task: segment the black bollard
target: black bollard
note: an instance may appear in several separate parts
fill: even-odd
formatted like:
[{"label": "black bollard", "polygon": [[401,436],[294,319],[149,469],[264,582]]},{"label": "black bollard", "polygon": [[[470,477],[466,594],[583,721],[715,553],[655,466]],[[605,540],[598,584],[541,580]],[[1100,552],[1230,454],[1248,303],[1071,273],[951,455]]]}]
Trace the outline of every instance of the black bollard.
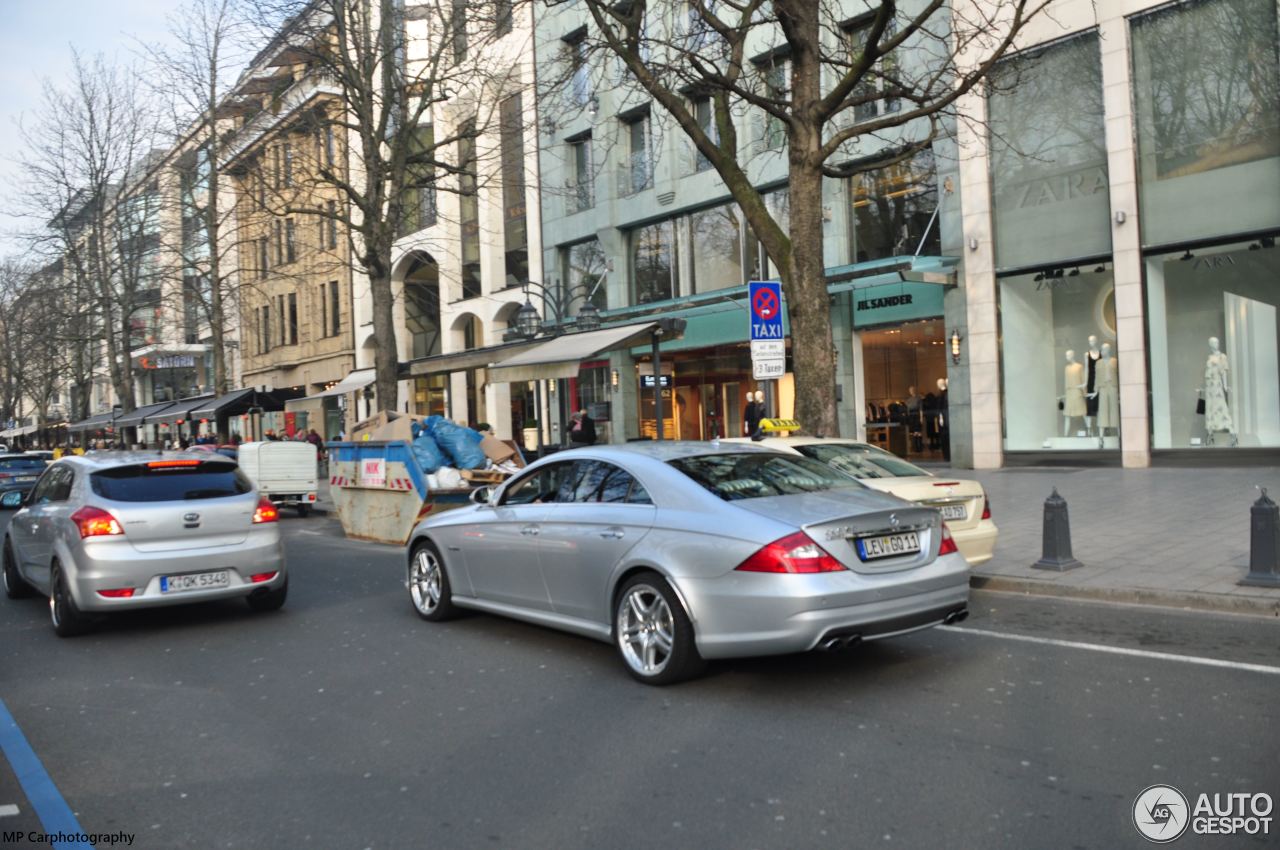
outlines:
[{"label": "black bollard", "polygon": [[1268,497],[1266,489],[1262,487],[1261,496],[1251,507],[1251,531],[1250,572],[1237,584],[1245,586],[1280,587],[1280,507]]},{"label": "black bollard", "polygon": [[1044,502],[1043,543],[1043,556],[1031,568],[1059,571],[1066,571],[1083,565],[1072,556],[1067,502],[1058,493],[1055,486],[1051,496]]}]

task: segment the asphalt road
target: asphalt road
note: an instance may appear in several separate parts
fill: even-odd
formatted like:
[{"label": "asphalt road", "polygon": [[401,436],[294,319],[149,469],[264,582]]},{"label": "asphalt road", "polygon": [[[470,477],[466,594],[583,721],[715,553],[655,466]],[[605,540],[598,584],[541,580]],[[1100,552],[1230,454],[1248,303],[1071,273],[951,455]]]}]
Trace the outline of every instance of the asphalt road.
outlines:
[{"label": "asphalt road", "polygon": [[[1208,657],[1236,665],[1280,666],[1280,623],[1270,620],[976,593],[968,622],[838,653],[717,663],[700,680],[662,690],[633,683],[608,645],[480,614],[437,626],[417,619],[402,586],[402,554],[398,549],[346,541],[333,520],[285,516],[292,589],[284,611],[257,615],[236,601],[117,617],[83,638],[58,640],[41,600],[0,601],[0,697],[86,832],[132,832],[140,848],[798,848],[869,847],[1145,848],[1130,819],[1134,797],[1152,783],[1169,783],[1187,794],[1265,791],[1280,799],[1280,674],[1244,667],[1188,663],[1165,655]],[[19,814],[0,817],[0,830],[35,829],[31,804],[0,757],[0,807],[18,805]],[[1185,835],[1175,847],[1275,847],[1276,821],[1269,840]],[[1147,653],[1116,655],[1076,643]]]}]

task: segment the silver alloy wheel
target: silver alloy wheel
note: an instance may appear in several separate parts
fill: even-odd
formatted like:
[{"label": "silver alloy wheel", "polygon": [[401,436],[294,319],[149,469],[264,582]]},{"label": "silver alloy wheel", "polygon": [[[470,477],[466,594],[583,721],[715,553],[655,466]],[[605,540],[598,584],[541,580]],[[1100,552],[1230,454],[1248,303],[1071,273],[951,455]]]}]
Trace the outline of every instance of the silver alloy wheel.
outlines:
[{"label": "silver alloy wheel", "polygon": [[424,546],[416,555],[411,573],[410,588],[413,603],[418,611],[423,614],[432,614],[440,604],[442,593],[442,567],[434,553],[428,548]]},{"label": "silver alloy wheel", "polygon": [[52,625],[56,628],[61,627],[64,614],[63,606],[65,605],[65,598],[60,576],[55,575],[50,595],[49,602]]},{"label": "silver alloy wheel", "polygon": [[675,639],[675,626],[673,613],[664,596],[652,585],[638,584],[631,587],[620,601],[616,618],[617,642],[625,660],[636,673],[648,677],[662,673],[670,660]]}]

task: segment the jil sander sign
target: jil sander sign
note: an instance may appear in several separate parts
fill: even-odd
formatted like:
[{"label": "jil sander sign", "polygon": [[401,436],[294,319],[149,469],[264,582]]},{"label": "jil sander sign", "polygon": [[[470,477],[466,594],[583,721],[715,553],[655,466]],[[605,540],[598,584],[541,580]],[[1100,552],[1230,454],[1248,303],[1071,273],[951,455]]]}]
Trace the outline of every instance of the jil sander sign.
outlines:
[{"label": "jil sander sign", "polygon": [[887,284],[856,291],[854,295],[854,326],[859,328],[939,316],[943,313],[944,287],[940,285],[912,282]]}]

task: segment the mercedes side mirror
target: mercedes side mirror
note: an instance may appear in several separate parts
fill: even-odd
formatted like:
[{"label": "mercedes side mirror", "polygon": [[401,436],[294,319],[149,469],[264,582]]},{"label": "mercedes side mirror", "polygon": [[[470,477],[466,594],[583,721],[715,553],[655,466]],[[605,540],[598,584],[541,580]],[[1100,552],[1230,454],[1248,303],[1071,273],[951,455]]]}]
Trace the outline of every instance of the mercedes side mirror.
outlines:
[{"label": "mercedes side mirror", "polygon": [[475,504],[483,506],[489,506],[491,498],[493,494],[493,488],[486,486],[482,486],[471,491],[469,498]]},{"label": "mercedes side mirror", "polygon": [[0,508],[7,509],[17,509],[23,506],[26,501],[25,494],[20,491],[15,490],[7,492],[0,497]]}]

